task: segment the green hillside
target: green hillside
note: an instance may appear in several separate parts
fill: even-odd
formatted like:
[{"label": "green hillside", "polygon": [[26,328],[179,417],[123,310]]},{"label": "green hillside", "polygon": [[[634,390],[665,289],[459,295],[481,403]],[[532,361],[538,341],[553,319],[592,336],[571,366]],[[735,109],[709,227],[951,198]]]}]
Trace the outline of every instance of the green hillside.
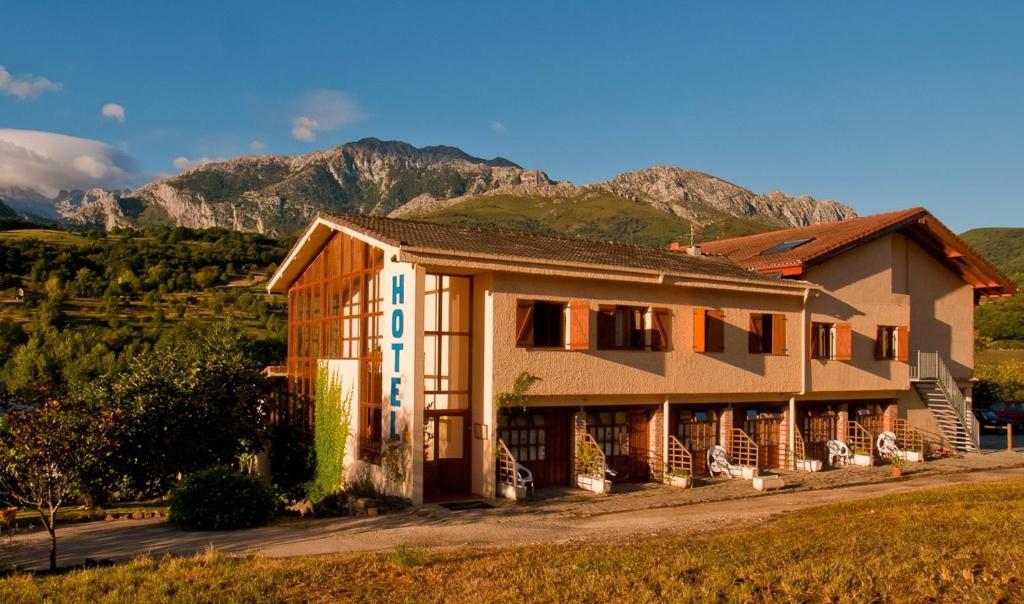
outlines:
[{"label": "green hillside", "polygon": [[[983,304],[978,307],[975,318],[975,327],[978,333],[978,347],[995,349],[1012,348],[1024,348],[1024,296],[1018,295],[1012,298],[994,301]],[[977,228],[964,233],[959,236],[1006,274],[1019,283],[1024,282],[1024,228]]]},{"label": "green hillside", "polygon": [[959,235],[970,245],[1009,276],[1018,281],[1024,281],[1024,228],[976,228]]},{"label": "green hillside", "polygon": [[[444,223],[601,240],[616,241],[660,247],[674,241],[688,241],[690,236],[690,222],[646,204],[635,202],[611,194],[594,192],[570,197],[497,195],[472,198],[443,209],[413,217],[417,219]],[[773,227],[754,220],[733,217],[722,214],[720,221],[696,229],[695,237],[702,241],[766,231]]]}]

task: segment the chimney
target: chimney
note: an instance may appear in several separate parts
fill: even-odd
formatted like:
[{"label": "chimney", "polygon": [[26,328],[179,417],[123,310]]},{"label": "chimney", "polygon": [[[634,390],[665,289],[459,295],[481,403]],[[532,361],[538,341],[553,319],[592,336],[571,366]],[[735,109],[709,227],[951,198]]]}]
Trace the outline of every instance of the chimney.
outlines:
[{"label": "chimney", "polygon": [[674,241],[670,243],[669,248],[670,251],[681,251],[684,249],[681,243],[677,241]]},{"label": "chimney", "polygon": [[701,256],[703,255],[701,247],[698,245],[691,245],[686,248],[686,253],[691,256]]}]

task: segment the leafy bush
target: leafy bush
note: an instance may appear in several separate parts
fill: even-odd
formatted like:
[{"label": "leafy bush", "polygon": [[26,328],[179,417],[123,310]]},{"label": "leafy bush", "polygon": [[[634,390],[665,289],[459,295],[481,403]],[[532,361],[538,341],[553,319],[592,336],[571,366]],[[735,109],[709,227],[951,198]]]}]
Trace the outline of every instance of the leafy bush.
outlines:
[{"label": "leafy bush", "polygon": [[1024,360],[1014,359],[1006,359],[990,363],[982,364],[977,367],[976,373],[979,383],[975,386],[974,393],[975,400],[981,403],[1024,399]]},{"label": "leafy bush", "polygon": [[271,493],[254,478],[226,467],[215,467],[196,472],[186,477],[172,489],[170,497],[170,520],[186,527],[204,530],[226,530],[262,526],[268,522],[274,508],[274,503]]}]

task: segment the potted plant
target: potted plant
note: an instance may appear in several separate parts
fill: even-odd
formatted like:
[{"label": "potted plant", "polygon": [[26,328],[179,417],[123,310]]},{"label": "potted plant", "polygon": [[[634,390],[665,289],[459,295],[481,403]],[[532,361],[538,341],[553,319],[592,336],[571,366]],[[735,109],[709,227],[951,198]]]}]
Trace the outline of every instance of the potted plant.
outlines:
[{"label": "potted plant", "polygon": [[823,464],[821,460],[813,459],[803,459],[798,462],[798,469],[800,469],[809,472],[817,472],[821,471]]},{"label": "potted plant", "polygon": [[665,474],[665,481],[667,485],[683,488],[687,488],[691,486],[691,478],[689,474],[685,469],[679,468],[674,468]]},{"label": "potted plant", "polygon": [[874,465],[874,459],[870,451],[864,451],[864,450],[855,448],[853,451],[853,465],[869,467]]},{"label": "potted plant", "polygon": [[903,470],[906,460],[902,456],[898,455],[893,455],[889,457],[889,461],[891,465],[891,473],[894,478],[902,477]]}]

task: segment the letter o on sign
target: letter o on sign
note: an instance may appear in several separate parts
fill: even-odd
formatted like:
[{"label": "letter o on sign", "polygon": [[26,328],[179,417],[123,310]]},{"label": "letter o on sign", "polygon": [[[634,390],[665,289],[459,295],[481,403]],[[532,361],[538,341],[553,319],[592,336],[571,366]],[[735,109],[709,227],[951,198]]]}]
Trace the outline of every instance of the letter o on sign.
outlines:
[{"label": "letter o on sign", "polygon": [[397,338],[402,337],[404,329],[404,314],[401,309],[397,308],[393,310],[391,323],[392,333],[392,337]]}]

